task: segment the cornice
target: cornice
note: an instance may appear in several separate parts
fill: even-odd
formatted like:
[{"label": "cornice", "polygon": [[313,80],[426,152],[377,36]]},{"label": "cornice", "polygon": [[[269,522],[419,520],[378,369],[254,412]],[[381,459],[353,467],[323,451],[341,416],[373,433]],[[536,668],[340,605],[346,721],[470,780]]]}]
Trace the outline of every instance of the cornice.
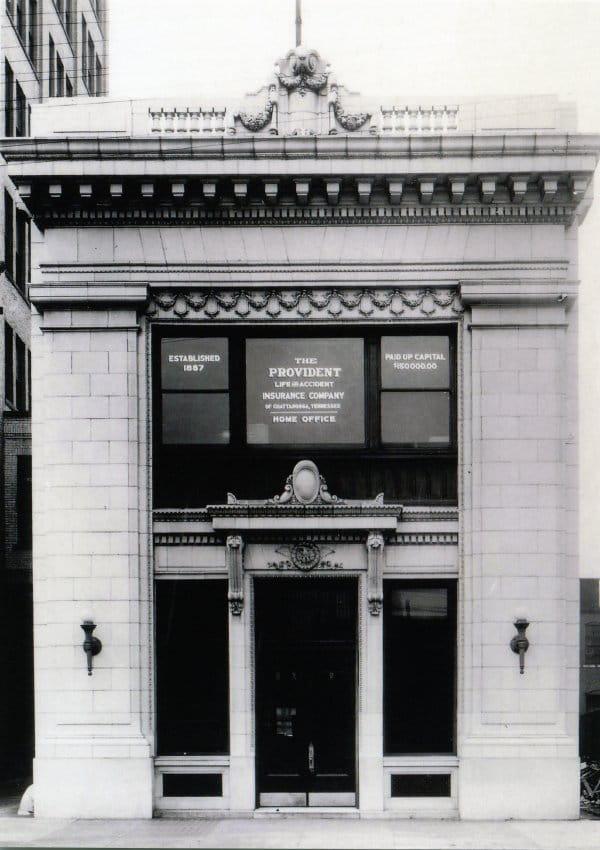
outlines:
[{"label": "cornice", "polygon": [[590,157],[592,163],[596,163],[600,149],[600,134],[542,132],[483,133],[474,135],[453,134],[393,136],[383,135],[286,136],[246,137],[143,136],[135,137],[113,136],[6,138],[0,143],[0,152],[8,162],[21,161],[35,161],[38,165],[55,160],[175,159],[210,160],[269,158],[345,158],[381,157],[408,158],[420,157],[547,156],[555,157],[576,156]]}]

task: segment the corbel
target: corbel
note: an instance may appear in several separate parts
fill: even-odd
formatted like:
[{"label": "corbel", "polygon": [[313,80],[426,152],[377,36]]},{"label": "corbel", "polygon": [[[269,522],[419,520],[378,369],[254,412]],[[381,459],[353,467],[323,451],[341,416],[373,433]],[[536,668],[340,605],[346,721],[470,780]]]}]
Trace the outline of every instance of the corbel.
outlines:
[{"label": "corbel", "polygon": [[210,201],[214,201],[216,197],[217,184],[215,180],[206,180],[202,182],[202,193],[205,200]]},{"label": "corbel", "polygon": [[383,564],[384,538],[382,532],[370,532],[368,536],[366,544],[367,548],[367,598],[370,615],[378,616],[382,610],[383,600]]},{"label": "corbel", "polygon": [[400,203],[402,196],[404,185],[404,180],[399,178],[388,178],[388,191],[391,204],[396,205]]},{"label": "corbel", "polygon": [[81,198],[88,199],[92,197],[93,188],[91,183],[80,183],[78,189],[79,187],[79,194]]},{"label": "corbel", "polygon": [[511,176],[509,180],[509,186],[513,203],[521,203],[523,200],[526,194],[528,186],[528,181],[526,176]]},{"label": "corbel", "polygon": [[485,177],[480,177],[479,181],[481,201],[484,203],[492,203],[495,194],[497,178],[494,176],[487,176]]},{"label": "corbel", "polygon": [[421,201],[424,205],[430,203],[433,197],[435,186],[435,181],[430,179],[419,179],[419,190]]},{"label": "corbel", "polygon": [[370,200],[373,182],[373,178],[358,178],[356,182],[359,202],[362,204],[368,204]]},{"label": "corbel", "polygon": [[466,187],[466,177],[458,177],[450,177],[449,181],[450,187],[450,195],[452,203],[460,203],[463,199]]},{"label": "corbel", "polygon": [[264,187],[265,197],[268,203],[274,203],[277,201],[279,190],[279,180],[275,179],[264,179],[263,182]]},{"label": "corbel", "polygon": [[142,197],[146,198],[150,198],[154,197],[154,191],[155,187],[153,182],[146,182],[141,184],[141,191]]},{"label": "corbel", "polygon": [[234,194],[236,201],[240,202],[244,202],[247,200],[248,192],[248,180],[243,180],[235,179],[233,182],[233,186]]},{"label": "corbel", "polygon": [[119,198],[123,196],[123,183],[110,183],[110,193],[111,197],[115,198]]},{"label": "corbel", "polygon": [[229,535],[226,539],[226,560],[228,571],[228,598],[231,614],[235,616],[241,616],[244,605],[243,582],[243,541],[241,535]]},{"label": "corbel", "polygon": [[569,182],[571,192],[573,199],[577,201],[581,200],[584,196],[588,186],[588,178],[582,176],[572,175]]},{"label": "corbel", "polygon": [[26,183],[16,182],[16,187],[19,194],[21,198],[25,200],[30,198],[32,193],[32,183]]},{"label": "corbel", "polygon": [[542,200],[544,203],[552,202],[558,190],[558,179],[552,176],[542,176],[539,180],[539,184]]},{"label": "corbel", "polygon": [[181,181],[175,181],[171,183],[171,192],[173,197],[177,199],[182,199],[185,194],[185,182]]},{"label": "corbel", "polygon": [[60,198],[62,195],[62,184],[49,184],[49,194],[51,198]]},{"label": "corbel", "polygon": [[326,191],[328,202],[333,205],[335,205],[338,203],[339,199],[341,184],[341,179],[326,179]]},{"label": "corbel", "polygon": [[308,201],[310,186],[310,179],[304,178],[294,178],[294,182],[296,190],[296,196],[299,204],[303,204]]}]

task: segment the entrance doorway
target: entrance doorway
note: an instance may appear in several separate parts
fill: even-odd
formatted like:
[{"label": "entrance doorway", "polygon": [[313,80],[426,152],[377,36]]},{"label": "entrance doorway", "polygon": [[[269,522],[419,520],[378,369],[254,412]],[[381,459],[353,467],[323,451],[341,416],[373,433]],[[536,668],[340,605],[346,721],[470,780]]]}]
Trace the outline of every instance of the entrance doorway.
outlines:
[{"label": "entrance doorway", "polygon": [[257,771],[258,805],[263,806],[356,806],[356,670],[357,580],[330,578],[283,578],[255,580]]}]

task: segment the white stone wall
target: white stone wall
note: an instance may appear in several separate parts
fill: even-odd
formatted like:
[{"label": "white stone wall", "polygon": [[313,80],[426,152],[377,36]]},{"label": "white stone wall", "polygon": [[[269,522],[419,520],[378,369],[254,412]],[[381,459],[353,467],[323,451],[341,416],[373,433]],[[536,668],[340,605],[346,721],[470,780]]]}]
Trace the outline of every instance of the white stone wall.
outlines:
[{"label": "white stone wall", "polygon": [[[148,610],[140,608],[148,590],[140,579],[140,552],[146,508],[145,469],[139,453],[141,425],[137,406],[144,403],[144,369],[139,371],[139,334],[135,310],[74,310],[50,312],[34,319],[34,394],[33,447],[36,685],[36,814],[41,816],[142,817],[151,815],[151,767],[149,742],[143,733],[140,668],[141,639],[147,644]],[[80,625],[83,610],[92,608],[103,650],[94,660],[93,676],[87,675]]]},{"label": "white stone wall", "polygon": [[[569,492],[565,448],[571,414],[566,403],[569,382],[567,320],[563,304],[552,307],[518,306],[473,306],[470,319],[470,343],[465,358],[469,386],[465,418],[469,420],[471,462],[465,465],[467,498],[472,500],[467,522],[463,591],[464,639],[464,685],[462,695],[459,807],[464,817],[574,817],[578,816],[577,693],[576,564],[567,554]],[[518,615],[530,620],[524,674],[519,673],[518,657],[508,649]]]}]

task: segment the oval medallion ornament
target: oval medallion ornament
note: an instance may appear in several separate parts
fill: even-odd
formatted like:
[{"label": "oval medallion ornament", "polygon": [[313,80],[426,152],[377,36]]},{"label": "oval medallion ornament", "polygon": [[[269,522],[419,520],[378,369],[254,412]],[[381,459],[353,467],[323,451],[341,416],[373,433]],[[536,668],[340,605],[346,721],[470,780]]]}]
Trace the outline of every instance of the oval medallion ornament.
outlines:
[{"label": "oval medallion ornament", "polygon": [[318,566],[321,559],[321,552],[320,547],[313,543],[299,543],[292,546],[290,550],[290,558],[295,567],[304,572],[310,572]]},{"label": "oval medallion ornament", "polygon": [[303,504],[310,504],[316,500],[319,493],[320,485],[320,477],[317,466],[311,460],[302,460],[295,465],[292,475],[292,482],[294,495],[299,502]]}]

